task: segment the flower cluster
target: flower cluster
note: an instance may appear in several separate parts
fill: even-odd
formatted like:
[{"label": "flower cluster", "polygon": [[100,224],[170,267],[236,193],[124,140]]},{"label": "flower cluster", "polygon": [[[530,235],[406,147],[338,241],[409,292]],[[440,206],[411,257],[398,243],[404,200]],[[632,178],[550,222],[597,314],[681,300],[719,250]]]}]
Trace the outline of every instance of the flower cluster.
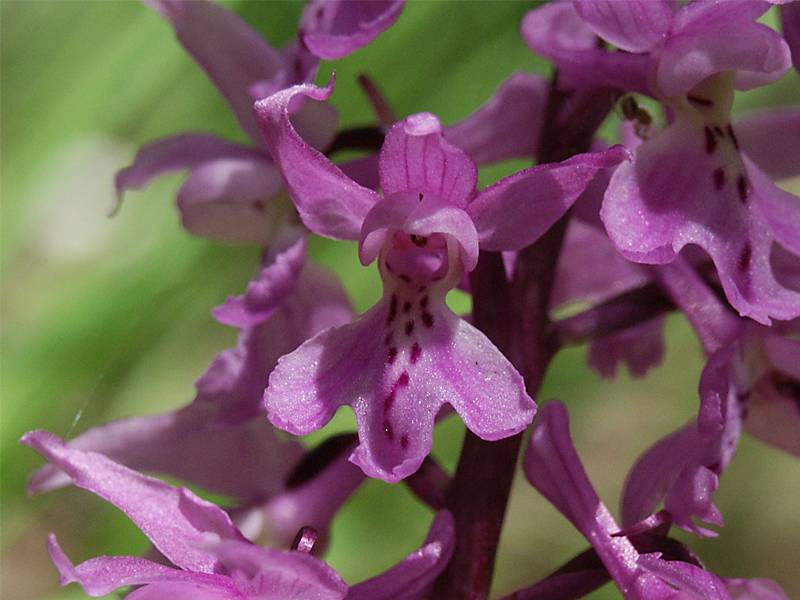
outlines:
[{"label": "flower cluster", "polygon": [[[63,584],[77,583],[92,597],[131,585],[130,599],[405,598],[485,598],[523,434],[532,429],[523,464],[526,479],[589,541],[589,550],[508,598],[579,598],[612,579],[625,599],[787,598],[776,582],[725,578],[708,571],[687,546],[668,535],[672,525],[700,536],[716,535],[724,517],[712,500],[743,432],[800,457],[800,199],[774,183],[800,174],[800,110],[795,107],[731,118],[735,92],[768,85],[800,62],[800,2],[782,2],[783,35],[758,21],[771,4],[757,0],[564,0],[531,9],[521,21],[522,40],[536,53],[552,61],[554,76],[512,73],[484,105],[450,127],[428,111],[397,118],[374,83],[361,79],[380,122],[368,128],[339,129],[334,107],[336,75],[315,86],[322,60],[337,60],[361,49],[402,18],[402,0],[311,0],[304,8],[295,39],[275,50],[235,14],[207,0],[144,0],[173,26],[178,40],[222,94],[249,140],[246,146],[203,133],[182,134],[147,144],[115,179],[119,197],[170,171],[188,172],[176,196],[183,225],[191,233],[220,241],[259,245],[262,259],[246,290],[213,310],[215,319],[240,331],[236,347],[222,351],[196,382],[197,396],[179,411],[111,422],[65,442],[49,432],[31,431],[21,439],[50,463],[33,474],[29,487],[33,494],[75,484],[119,508],[153,542],[150,557],[104,556],[73,565],[51,534],[47,545]],[[639,377],[662,359],[664,316],[674,310],[689,319],[708,358],[699,383],[697,417],[650,447],[634,464],[623,487],[619,524],[594,490],[574,448],[565,405],[534,400],[552,358],[565,346],[589,342],[589,364],[609,378],[623,362]],[[367,477],[404,483],[436,513],[422,547],[384,573],[350,587],[319,556],[335,514]],[[340,281],[306,257],[311,235],[356,242],[363,267],[376,263],[384,292],[372,308],[356,316]],[[454,411],[468,429],[457,471],[450,475],[430,456],[435,426]],[[357,431],[331,437],[311,450],[295,437],[321,430],[345,404],[354,413]],[[521,158],[532,165],[478,189],[479,166]],[[139,471],[168,476],[231,499],[225,509]],[[616,106],[623,115],[618,145],[602,140],[597,131]],[[472,296],[472,315],[456,315],[446,300],[456,287]],[[640,103],[643,96],[664,112],[657,120]],[[582,306],[582,311],[557,319],[565,305]],[[259,545],[264,528],[275,548]]]}]

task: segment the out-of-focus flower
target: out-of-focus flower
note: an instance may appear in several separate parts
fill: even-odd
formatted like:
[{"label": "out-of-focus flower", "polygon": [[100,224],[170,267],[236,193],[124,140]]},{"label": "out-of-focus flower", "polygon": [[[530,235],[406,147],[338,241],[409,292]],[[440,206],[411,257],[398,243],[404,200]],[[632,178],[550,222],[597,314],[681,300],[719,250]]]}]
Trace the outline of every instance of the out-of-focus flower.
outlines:
[{"label": "out-of-focus flower", "polygon": [[639,458],[628,476],[622,498],[622,520],[626,529],[649,517],[663,498],[665,513],[676,525],[700,535],[716,535],[716,533],[694,523],[695,518],[719,526],[723,523],[722,516],[713,503],[713,495],[719,485],[719,477],[730,462],[735,452],[742,429],[771,445],[800,457],[800,343],[772,329],[750,323],[744,323],[738,336],[712,355],[704,369],[699,388],[701,403],[698,418],[655,444]]},{"label": "out-of-focus flower", "polygon": [[525,392],[521,376],[482,333],[452,313],[445,304],[445,295],[477,262],[479,249],[516,250],[532,242],[564,213],[598,171],[623,161],[625,152],[620,146],[603,153],[581,155],[563,163],[545,165],[517,173],[476,194],[477,169],[467,154],[445,141],[438,118],[428,113],[413,115],[391,128],[380,155],[380,181],[384,197],[358,185],[300,137],[290,123],[288,107],[298,94],[325,101],[333,91],[332,83],[325,89],[305,84],[276,94],[256,104],[264,136],[306,226],[316,233],[333,238],[359,240],[360,259],[365,266],[377,258],[385,289],[382,300],[353,324],[324,332],[281,360],[272,375],[264,399],[273,424],[298,435],[321,428],[341,405],[350,404],[356,412],[361,442],[351,459],[369,474],[392,482],[414,473],[430,450],[435,416],[445,402],[453,406],[473,432],[485,439],[495,440],[521,431],[532,420],[535,404]]},{"label": "out-of-focus flower", "polygon": [[[452,551],[453,525],[449,513],[439,513],[422,548],[385,573],[350,589],[338,574],[322,561],[302,551],[283,552],[258,546],[248,542],[223,510],[183,488],[176,488],[115,463],[102,455],[71,448],[53,434],[36,430],[25,435],[21,440],[67,474],[79,486],[101,497],[123,511],[145,534],[174,568],[137,557],[108,556],[91,559],[75,567],[60,548],[53,534],[47,543],[53,560],[60,574],[62,585],[77,581],[90,596],[103,596],[123,586],[142,585],[128,597],[136,600],[163,598],[217,600],[295,599],[391,598],[383,590],[404,590],[409,600],[421,597],[447,562]],[[368,595],[373,588],[382,593]]]},{"label": "out-of-focus flower", "polygon": [[[313,80],[321,58],[340,58],[367,44],[397,19],[404,3],[400,0],[368,2],[311,2],[304,11],[299,26],[299,38],[280,51],[273,48],[255,31],[235,14],[207,0],[145,0],[170,22],[180,43],[206,73],[227,101],[252,145],[242,145],[204,133],[185,133],[152,142],[141,149],[131,166],[119,172],[116,179],[117,192],[145,187],[155,176],[178,170],[189,170],[189,175],[179,190],[177,200],[184,226],[193,233],[221,241],[267,244],[282,226],[287,206],[280,200],[281,178],[264,146],[252,109],[254,101],[291,85]],[[316,147],[324,148],[333,140],[337,121],[336,111],[327,104],[306,103],[292,107],[292,119],[305,138]]]},{"label": "out-of-focus flower", "polygon": [[[353,314],[344,290],[333,277],[315,265],[305,262],[305,240],[299,239],[263,268],[243,297],[231,298],[214,312],[221,321],[241,328],[238,346],[219,354],[196,383],[198,394],[191,404],[176,411],[158,415],[123,419],[92,429],[70,441],[70,448],[101,453],[133,469],[167,474],[212,491],[233,497],[252,511],[258,511],[268,500],[283,498],[284,510],[272,512],[268,528],[290,540],[301,525],[312,525],[324,534],[335,511],[361,481],[358,471],[346,463],[332,465],[330,471],[337,474],[337,493],[324,496],[324,506],[310,498],[307,488],[287,490],[285,486],[286,477],[300,458],[303,448],[294,441],[280,441],[264,417],[261,401],[268,374],[282,355],[293,350],[306,339],[329,327],[349,322]],[[65,485],[71,480],[54,466],[47,466],[32,475],[30,490],[37,493]],[[285,507],[291,497],[292,511]]]},{"label": "out-of-focus flower", "polygon": [[[618,535],[619,529],[611,514],[596,494],[577,455],[570,436],[568,415],[565,407],[557,402],[551,402],[542,407],[525,456],[524,469],[529,482],[552,503],[590,542],[606,570],[626,599],[648,600],[674,598],[721,599],[731,598],[732,591],[742,589],[757,590],[764,580],[724,580],[694,564],[680,560],[666,560],[657,552],[641,554],[626,536]],[[596,570],[566,572],[525,590],[518,591],[512,597],[522,599],[572,597],[570,588],[590,590],[603,582]],[[769,580],[762,589],[780,591],[780,587]],[[552,585],[560,580],[560,585]]]}]

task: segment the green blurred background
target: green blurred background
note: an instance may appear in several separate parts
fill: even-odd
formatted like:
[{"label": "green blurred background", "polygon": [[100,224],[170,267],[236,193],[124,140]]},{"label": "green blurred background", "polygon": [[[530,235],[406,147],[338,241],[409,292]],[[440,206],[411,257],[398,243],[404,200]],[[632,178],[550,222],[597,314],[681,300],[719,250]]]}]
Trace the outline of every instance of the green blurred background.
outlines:
[{"label": "green blurred background", "polygon": [[[2,243],[2,597],[6,600],[83,598],[76,585],[60,590],[43,545],[47,532],[57,532],[64,548],[76,562],[98,554],[138,553],[148,548],[144,537],[116,510],[84,492],[68,488],[29,500],[24,493],[25,477],[42,461],[16,441],[25,430],[42,427],[69,438],[112,418],[163,411],[187,403],[193,396],[192,383],[218,351],[234,344],[235,332],[212,321],[208,309],[243,289],[259,257],[257,248],[223,246],[187,235],[179,226],[173,199],[180,177],[164,177],[142,193],[130,194],[119,216],[108,219],[114,171],[128,164],[140,144],[172,133],[199,129],[243,140],[230,111],[208,81],[177,44],[167,23],[135,1],[5,1],[0,4],[2,59]],[[387,95],[399,116],[426,109],[450,124],[472,112],[514,70],[549,72],[519,40],[518,24],[529,2],[410,2],[396,25],[365,50],[320,70],[321,80],[335,67],[339,82],[333,98],[344,126],[371,123],[372,115],[354,80],[361,71],[370,74]],[[704,359],[687,325],[675,316],[669,320],[667,361],[643,382],[622,375],[613,382],[602,381],[584,366],[585,348],[565,350],[555,361],[539,400],[559,397],[570,405],[576,443],[601,496],[613,510],[628,467],[650,443],[688,420],[696,409],[696,384]],[[800,597],[797,563],[800,552],[800,470],[795,460],[745,437],[716,497],[727,523],[720,538],[692,542],[710,567],[725,576],[777,578],[791,597]],[[351,583],[376,573],[420,545],[431,516],[402,486],[370,481],[353,497],[335,521],[327,559]],[[587,545],[543,499],[520,479],[516,483],[498,561],[495,594],[506,593],[548,573]],[[316,240],[311,246],[313,258],[340,274],[359,311],[371,305],[380,294],[376,269],[359,267],[354,245]],[[302,6],[299,2],[228,2],[275,46],[291,39]],[[797,102],[800,78],[793,72],[775,85],[740,96],[736,110]],[[455,465],[464,429],[456,418],[437,429],[434,454],[449,469]],[[351,416],[343,412],[311,441],[353,426]],[[485,184],[520,164],[506,164],[481,172]],[[617,593],[607,586],[595,598],[615,598]],[[454,298],[459,309],[469,309],[466,298]]]}]

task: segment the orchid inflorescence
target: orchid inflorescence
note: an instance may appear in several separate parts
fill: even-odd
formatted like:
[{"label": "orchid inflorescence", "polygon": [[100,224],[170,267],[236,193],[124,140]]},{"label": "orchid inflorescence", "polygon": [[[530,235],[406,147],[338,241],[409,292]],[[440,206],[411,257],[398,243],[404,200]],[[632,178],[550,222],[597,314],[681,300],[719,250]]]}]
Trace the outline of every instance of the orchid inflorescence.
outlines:
[{"label": "orchid inflorescence", "polygon": [[[768,579],[728,579],[708,571],[689,547],[668,535],[672,525],[699,536],[713,536],[724,521],[713,499],[743,432],[800,457],[800,199],[773,183],[800,174],[800,108],[774,110],[731,120],[735,92],[770,84],[800,64],[800,2],[779,2],[783,35],[757,21],[771,6],[760,0],[564,0],[532,8],[520,22],[523,42],[554,65],[552,78],[515,72],[469,117],[448,127],[428,111],[397,118],[373,81],[361,78],[379,121],[374,127],[337,131],[334,74],[315,86],[321,60],[339,60],[370,43],[402,17],[402,0],[311,0],[303,11],[295,39],[275,50],[234,13],[207,0],[144,0],[171,24],[180,43],[218,88],[250,141],[244,146],[209,134],[186,133],[147,144],[115,179],[119,197],[167,172],[187,171],[176,201],[185,228],[198,236],[261,246],[262,262],[246,290],[213,310],[216,320],[239,330],[238,345],[220,353],[197,382],[195,400],[177,411],[110,422],[66,442],[45,430],[27,433],[21,440],[49,461],[29,481],[32,494],[74,484],[118,507],[154,545],[149,557],[103,556],[74,565],[51,534],[46,543],[63,584],[78,583],[92,597],[134,585],[131,600],[487,598],[510,486],[525,432],[532,429],[522,464],[526,478],[588,541],[590,548],[545,578],[508,596],[521,599],[580,598],[612,580],[625,598],[787,598],[779,585]],[[662,359],[664,316],[673,310],[686,315],[708,358],[699,382],[697,418],[651,446],[631,468],[622,493],[620,520],[616,520],[595,492],[573,444],[566,405],[534,400],[553,356],[566,345],[588,342],[590,365],[610,377],[623,362],[639,377]],[[367,477],[404,483],[435,512],[428,536],[419,549],[385,572],[351,587],[318,556],[336,513]],[[306,258],[307,239],[313,235],[357,242],[362,265],[377,265],[384,293],[372,308],[356,316],[338,279]],[[430,456],[434,427],[454,411],[468,428],[456,472],[450,475]],[[301,437],[323,428],[343,404],[354,412],[358,432],[334,435],[311,450],[277,430]],[[477,167],[513,158],[530,160],[532,165],[479,189]],[[224,508],[140,471],[170,476],[234,500]],[[618,106],[623,114],[619,145],[598,138],[598,128]],[[445,300],[456,287],[472,296],[472,315],[457,315]],[[637,103],[637,96],[663,108],[663,124]],[[584,311],[556,319],[557,308],[578,302]],[[253,542],[268,527],[273,549]],[[361,151],[357,158],[334,160],[342,149]]]}]

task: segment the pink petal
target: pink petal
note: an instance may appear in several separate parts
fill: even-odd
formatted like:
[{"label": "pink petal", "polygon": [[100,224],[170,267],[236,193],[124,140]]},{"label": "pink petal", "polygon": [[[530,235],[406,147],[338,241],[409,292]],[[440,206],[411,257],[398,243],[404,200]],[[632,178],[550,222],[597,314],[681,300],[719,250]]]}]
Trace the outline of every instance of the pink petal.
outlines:
[{"label": "pink petal", "polygon": [[565,407],[557,402],[549,402],[542,409],[524,458],[524,471],[528,481],[554,505],[589,541],[626,598],[637,598],[638,580],[641,574],[637,565],[638,553],[626,537],[612,537],[611,534],[619,530],[611,514],[594,491],[572,443],[569,431],[569,418]]},{"label": "pink petal", "polygon": [[347,596],[347,600],[419,600],[425,597],[435,580],[448,564],[454,548],[454,520],[448,511],[442,511],[437,514],[422,547],[408,556],[388,571],[352,587]]},{"label": "pink petal", "polygon": [[609,87],[646,93],[649,88],[647,80],[648,56],[618,52],[610,52],[598,48],[596,36],[579,16],[571,2],[552,2],[528,12],[522,20],[521,31],[524,42],[537,54],[554,61],[559,70],[560,84],[570,88],[575,87],[582,88]]},{"label": "pink petal", "polygon": [[279,52],[270,47],[260,35],[234,13],[213,2],[202,0],[145,0],[151,7],[171,22],[180,43],[206,73],[230,105],[243,129],[257,144],[261,144],[261,137],[252,112],[253,98],[250,93],[251,86],[262,81],[271,81],[280,75],[285,66],[284,61]]},{"label": "pink petal", "polygon": [[581,0],[574,3],[575,10],[595,34],[622,50],[635,53],[648,51],[665,37],[672,23],[673,13],[673,4],[667,0]]},{"label": "pink petal", "polygon": [[451,237],[459,243],[460,255],[464,269],[469,272],[476,267],[479,252],[477,232],[469,215],[462,209],[442,201],[433,196],[423,196],[421,199],[417,193],[406,193],[400,192],[387,197],[376,204],[367,215],[363,223],[359,248],[359,256],[363,265],[371,263],[378,255],[388,236],[396,231],[426,237],[436,233]]},{"label": "pink petal", "polygon": [[746,159],[747,172],[751,180],[754,193],[754,201],[760,214],[764,219],[776,242],[792,253],[798,256],[797,259],[800,263],[800,198],[778,187],[750,161]]},{"label": "pink petal", "polygon": [[334,79],[324,89],[310,84],[298,85],[279,92],[255,103],[256,115],[267,145],[283,176],[290,194],[304,223],[315,233],[337,239],[358,239],[362,221],[371,207],[379,198],[376,193],[359,185],[348,177],[322,154],[306,143],[293,128],[289,116],[289,103],[299,95],[320,101],[327,100],[333,92]]},{"label": "pink petal", "polygon": [[[54,534],[49,534],[47,543],[48,551],[60,575],[60,582],[62,586],[77,582],[89,596],[104,596],[121,587],[146,584],[173,584],[176,591],[196,591],[198,600],[237,599],[241,598],[229,577],[207,573],[189,573],[164,566],[142,558],[123,556],[105,556],[88,560],[76,566],[72,564],[60,547]],[[183,599],[187,600],[191,598],[187,594]],[[169,596],[180,600],[180,596]]]},{"label": "pink petal", "polygon": [[217,556],[204,548],[211,539],[244,539],[223,510],[203,500],[185,488],[175,488],[155,479],[147,477],[111,461],[102,455],[71,448],[53,434],[41,430],[26,433],[20,442],[31,447],[71,477],[77,486],[92,492],[114,505],[126,514],[167,558],[182,569],[212,574],[218,567]]},{"label": "pink petal", "polygon": [[421,193],[432,196],[441,201],[463,208],[475,190],[477,179],[477,167],[464,151],[452,145],[444,139],[442,126],[438,118],[430,113],[419,113],[408,117],[404,120],[395,124],[388,133],[380,154],[380,181],[385,197],[400,192]]},{"label": "pink petal", "polygon": [[[521,377],[485,336],[448,310],[442,292],[437,298],[421,292],[417,299],[386,298],[352,324],[326,331],[302,345],[296,352],[282,358],[271,376],[264,398],[269,417],[276,426],[300,436],[323,427],[339,406],[350,404],[356,413],[361,444],[351,458],[368,474],[389,481],[396,481],[415,472],[430,450],[435,416],[444,403],[451,403],[472,430],[484,439],[497,439],[522,431],[532,419],[535,405],[525,392]],[[487,379],[492,379],[491,394],[484,389]]]},{"label": "pink petal", "polygon": [[503,179],[480,192],[467,208],[475,223],[480,241],[481,249],[495,251],[518,250],[532,243],[550,228],[574,203],[597,174],[604,169],[614,167],[630,155],[622,146],[615,146],[606,151],[577,155],[563,162],[542,165],[521,171]]},{"label": "pink petal", "polygon": [[245,541],[231,540],[222,540],[214,548],[222,563],[240,588],[243,597],[254,600],[260,599],[271,600],[295,599],[324,600],[342,600],[347,592],[347,585],[335,570],[319,559],[304,552],[290,551],[280,551],[269,548],[264,548]]},{"label": "pink petal", "polygon": [[611,240],[627,259],[645,263],[668,263],[686,244],[696,244],[705,250],[712,258],[729,301],[740,314],[767,324],[771,318],[790,319],[800,314],[800,295],[783,287],[776,281],[770,265],[770,254],[773,244],[773,234],[759,209],[763,205],[761,178],[749,179],[738,161],[730,161],[718,152],[722,144],[733,143],[728,137],[716,138],[715,146],[709,146],[701,128],[685,119],[678,120],[638,148],[633,163],[624,163],[614,172],[605,195],[601,215]]},{"label": "pink petal", "polygon": [[470,116],[445,130],[444,135],[449,142],[462,149],[479,165],[520,157],[531,157],[537,152],[548,93],[548,82],[535,74],[520,72],[513,74],[503,81],[493,97]]},{"label": "pink petal", "polygon": [[657,69],[657,86],[661,93],[667,96],[676,96],[684,94],[712,75],[733,70],[737,71],[736,80],[736,89],[748,89],[764,85],[780,78],[791,65],[789,48],[779,34],[768,27],[748,20],[747,12],[737,13],[736,7],[720,2],[712,11],[709,7],[702,16],[688,22],[674,32],[667,41],[659,57]]},{"label": "pink petal", "polygon": [[588,363],[605,378],[610,378],[615,376],[619,364],[625,363],[633,377],[644,377],[649,370],[662,362],[664,353],[664,318],[655,318],[617,333],[601,337],[592,341],[589,352]]},{"label": "pink petal", "polygon": [[[90,430],[69,442],[69,447],[81,451],[97,452],[132,469],[166,474],[216,492],[245,500],[268,497],[281,488],[283,475],[302,449],[292,442],[280,442],[276,437],[273,429],[261,418],[234,425],[222,426],[213,423],[207,406],[194,404],[181,410],[161,415],[121,419]],[[61,487],[72,482],[70,476],[53,465],[47,465],[34,473],[29,482],[29,493],[36,494]]]},{"label": "pink petal", "polygon": [[119,197],[128,189],[140,189],[148,184],[155,177],[173,171],[195,168],[204,163],[220,159],[245,159],[255,160],[264,158],[262,154],[250,148],[222,139],[210,134],[198,133],[187,133],[161,139],[143,146],[138,152],[132,165],[119,171],[115,178],[115,186]]},{"label": "pink petal", "polygon": [[273,234],[282,209],[275,196],[284,186],[277,168],[263,156],[252,158],[226,158],[207,162],[192,169],[178,193],[177,202],[184,228],[196,235],[228,243],[253,243],[265,245]]},{"label": "pink petal", "polygon": [[726,579],[725,584],[732,600],[790,600],[779,584],[772,580],[761,578],[755,579]]},{"label": "pink petal", "polygon": [[340,1],[312,0],[305,9],[300,22],[300,29],[303,41],[312,53],[321,58],[331,60],[342,58],[370,43],[397,20],[403,8],[404,0],[356,0]]},{"label": "pink petal", "polygon": [[780,180],[800,175],[800,161],[796,159],[800,154],[800,109],[792,107],[777,109],[748,114],[735,123],[735,131],[743,152],[771,179]]},{"label": "pink petal", "polygon": [[240,328],[256,326],[264,322],[286,302],[287,298],[295,289],[305,263],[306,247],[306,239],[302,237],[275,257],[274,261],[261,269],[256,278],[249,282],[245,293],[241,296],[229,296],[225,303],[211,311],[215,318],[222,323]]}]

